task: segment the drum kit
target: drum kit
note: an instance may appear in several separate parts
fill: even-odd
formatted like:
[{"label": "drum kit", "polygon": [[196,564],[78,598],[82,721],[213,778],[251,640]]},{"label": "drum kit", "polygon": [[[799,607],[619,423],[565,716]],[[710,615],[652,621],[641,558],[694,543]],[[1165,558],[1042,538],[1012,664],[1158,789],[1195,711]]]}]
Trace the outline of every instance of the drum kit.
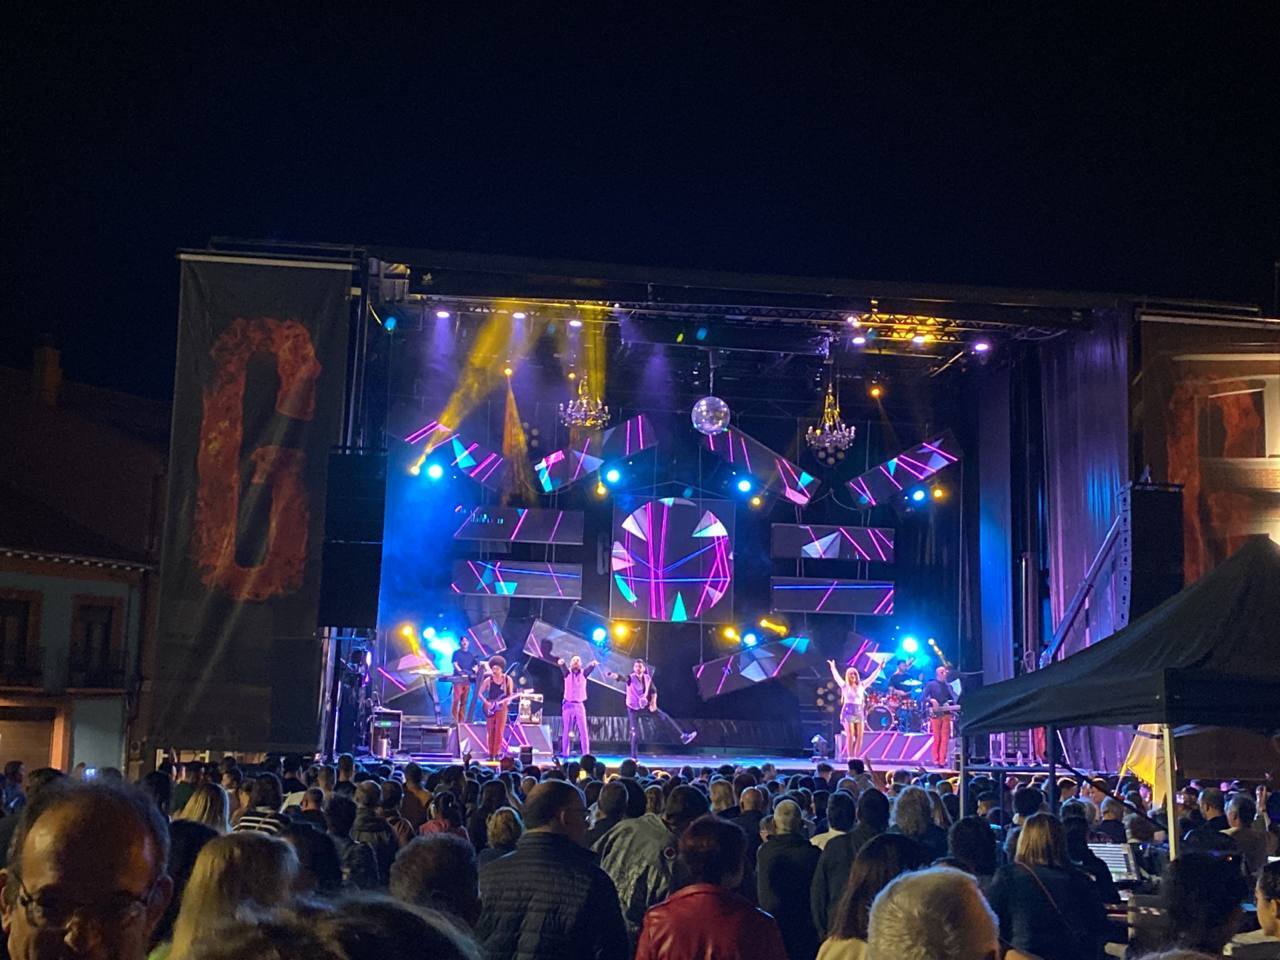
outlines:
[{"label": "drum kit", "polygon": [[870,731],[922,732],[925,728],[926,711],[921,700],[923,683],[915,678],[902,682],[906,690],[868,691],[866,698],[866,726]]}]

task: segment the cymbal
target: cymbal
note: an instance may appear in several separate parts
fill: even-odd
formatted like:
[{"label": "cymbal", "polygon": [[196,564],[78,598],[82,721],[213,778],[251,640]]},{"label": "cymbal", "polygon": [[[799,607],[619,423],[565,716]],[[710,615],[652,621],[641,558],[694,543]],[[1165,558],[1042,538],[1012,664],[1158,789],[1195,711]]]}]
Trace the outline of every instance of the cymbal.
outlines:
[{"label": "cymbal", "polygon": [[923,686],[922,680],[914,679],[911,679],[900,682],[903,687],[910,687],[914,688]]}]

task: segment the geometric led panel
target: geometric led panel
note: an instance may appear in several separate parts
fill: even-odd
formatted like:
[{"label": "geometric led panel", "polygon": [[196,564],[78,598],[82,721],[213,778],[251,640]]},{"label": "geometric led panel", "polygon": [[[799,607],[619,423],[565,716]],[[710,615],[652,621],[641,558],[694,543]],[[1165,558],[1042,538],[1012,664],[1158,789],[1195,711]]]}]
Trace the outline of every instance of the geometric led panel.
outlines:
[{"label": "geometric led panel", "polygon": [[732,609],[733,503],[725,501],[664,498],[643,503],[628,513],[622,506],[615,509],[615,528],[611,556],[611,614],[615,617],[674,622],[712,618],[729,619]]},{"label": "geometric led panel", "polygon": [[832,578],[774,577],[771,581],[772,609],[781,612],[869,615],[888,615],[893,613],[894,585],[892,581],[872,581]]},{"label": "geometric led panel", "polygon": [[462,560],[454,562],[451,588],[455,593],[465,595],[485,595],[507,597],[560,598],[581,599],[582,569],[581,564],[552,563],[529,561],[494,561]]},{"label": "geometric led panel", "polygon": [[502,652],[507,648],[500,628],[495,620],[488,619],[466,629],[465,634],[470,641],[473,651],[483,658]]},{"label": "geometric led panel", "polygon": [[894,562],[894,528],[874,528],[811,524],[773,524],[771,530],[771,556],[776,559],[812,559],[857,560],[890,563]]},{"label": "geometric led panel", "polygon": [[722,459],[751,475],[770,492],[800,506],[805,506],[811,501],[821,483],[818,479],[808,474],[795,464],[736,428],[729,427],[720,433],[706,436],[707,448]]},{"label": "geometric led panel", "polygon": [[523,649],[525,655],[553,663],[558,659],[563,659],[567,665],[574,655],[582,657],[584,665],[596,660],[601,665],[587,676],[588,681],[623,692],[623,683],[611,680],[605,674],[606,670],[625,676],[631,672],[634,659],[622,651],[611,648],[601,648],[593,645],[583,637],[540,619],[534,619]]},{"label": "geometric led panel", "polygon": [[893,498],[915,484],[924,481],[959,460],[962,452],[950,431],[915,446],[848,482],[849,486],[864,504],[873,506]]},{"label": "geometric led panel", "polygon": [[730,655],[701,663],[693,668],[699,694],[703,700],[745,688],[811,667],[822,667],[825,657],[809,637],[789,637],[784,639],[761,644],[752,648],[745,648]]},{"label": "geometric led panel", "polygon": [[658,438],[648,418],[642,413],[604,431],[594,431],[581,437],[572,446],[553,451],[533,464],[542,492],[549,494],[575,483],[596,471],[607,461],[626,457],[656,445]]},{"label": "geometric led panel", "polygon": [[454,540],[569,545],[581,545],[583,541],[583,512],[547,509],[478,506],[472,509],[454,535]]},{"label": "geometric led panel", "polygon": [[404,443],[413,444],[425,439],[426,443],[423,459],[439,447],[444,446],[451,465],[463,471],[472,479],[490,489],[501,490],[509,470],[509,465],[501,454],[490,450],[479,443],[463,439],[460,434],[435,420],[404,438]]}]

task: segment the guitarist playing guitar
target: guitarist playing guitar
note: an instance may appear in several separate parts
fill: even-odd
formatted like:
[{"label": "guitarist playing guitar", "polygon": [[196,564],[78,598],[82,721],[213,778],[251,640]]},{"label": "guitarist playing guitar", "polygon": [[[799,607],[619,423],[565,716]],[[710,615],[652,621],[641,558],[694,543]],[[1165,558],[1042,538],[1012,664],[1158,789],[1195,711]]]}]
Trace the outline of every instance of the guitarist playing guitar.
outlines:
[{"label": "guitarist playing guitar", "polygon": [[947,667],[939,666],[935,672],[935,679],[928,682],[924,687],[923,696],[929,710],[931,731],[933,738],[932,756],[935,766],[946,767],[949,759],[949,748],[951,733],[952,717],[958,710],[953,690],[947,682]]},{"label": "guitarist playing guitar", "polygon": [[506,660],[500,656],[492,656],[488,662],[489,674],[481,680],[479,693],[486,719],[486,737],[488,754],[491,761],[496,761],[504,751],[504,736],[507,719],[507,705],[516,695],[513,679],[505,674]]}]

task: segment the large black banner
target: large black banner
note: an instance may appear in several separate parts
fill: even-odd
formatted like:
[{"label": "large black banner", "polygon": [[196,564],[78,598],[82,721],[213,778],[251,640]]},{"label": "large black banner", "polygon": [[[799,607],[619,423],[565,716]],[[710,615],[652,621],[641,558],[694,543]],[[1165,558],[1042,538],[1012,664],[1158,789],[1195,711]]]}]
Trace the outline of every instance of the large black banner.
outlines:
[{"label": "large black banner", "polygon": [[318,742],[321,645],[316,633],[328,450],[339,441],[344,399],[351,264],[267,261],[207,254],[182,255],[180,320],[157,648],[150,679],[149,746],[225,750],[289,750],[314,748]]}]

